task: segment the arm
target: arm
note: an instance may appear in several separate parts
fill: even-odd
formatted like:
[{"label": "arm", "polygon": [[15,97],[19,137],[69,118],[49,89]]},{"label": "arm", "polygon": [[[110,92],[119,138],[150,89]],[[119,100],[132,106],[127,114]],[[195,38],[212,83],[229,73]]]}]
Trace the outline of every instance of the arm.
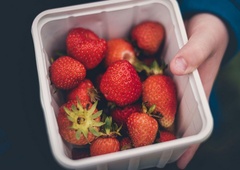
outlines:
[{"label": "arm", "polygon": [[[188,74],[194,70],[198,69],[206,95],[209,99],[213,84],[221,64],[226,62],[239,51],[240,47],[240,5],[240,0],[230,1],[225,0],[219,1],[211,0],[213,1],[205,0],[201,1],[189,0],[181,0],[179,3],[184,18],[186,22],[186,29],[189,40],[185,46],[178,52],[170,64],[170,68],[173,74],[180,75]],[[177,163],[180,169],[184,169],[193,157],[199,146],[200,145],[193,145],[181,156]]]}]

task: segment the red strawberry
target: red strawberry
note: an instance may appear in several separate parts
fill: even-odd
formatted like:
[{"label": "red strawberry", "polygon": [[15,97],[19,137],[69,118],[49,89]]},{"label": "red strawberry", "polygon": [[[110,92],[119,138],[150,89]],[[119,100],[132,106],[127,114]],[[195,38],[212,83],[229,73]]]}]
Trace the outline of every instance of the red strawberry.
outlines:
[{"label": "red strawberry", "polygon": [[160,132],[160,136],[158,140],[158,142],[163,142],[172,140],[176,139],[176,136],[172,133],[168,131],[164,130],[161,130]]},{"label": "red strawberry", "polygon": [[118,39],[112,39],[107,41],[107,44],[108,48],[106,56],[104,60],[105,66],[107,67],[116,61],[126,59],[124,60],[128,60],[131,64],[135,62],[136,58],[134,50],[131,44],[127,41],[121,38],[116,38]]},{"label": "red strawberry", "polygon": [[84,28],[79,27],[73,29],[69,31],[66,41],[67,51],[69,55],[83,63],[87,70],[88,69],[92,69],[94,68],[101,62],[105,55],[107,50],[107,44],[105,40],[100,38],[92,31]]},{"label": "red strawberry", "polygon": [[57,88],[67,90],[67,89],[71,89],[77,86],[86,76],[86,70],[83,64],[76,60],[68,56],[62,56],[53,62],[49,69],[50,73],[50,77],[51,81]]},{"label": "red strawberry", "polygon": [[91,156],[95,156],[109,153],[120,151],[120,144],[117,138],[113,137],[100,137],[98,138],[91,143],[90,148],[90,152]]},{"label": "red strawberry", "polygon": [[116,138],[118,134],[119,135],[120,135],[119,130],[120,132],[121,126],[119,129],[117,125],[112,122],[112,117],[106,117],[105,120],[105,124],[104,124],[101,136],[99,137],[91,143],[90,148],[90,152],[91,156],[101,155],[104,154],[120,151],[120,143],[118,139]]},{"label": "red strawberry", "polygon": [[131,39],[137,44],[138,48],[139,48],[144,51],[147,55],[152,55],[156,53],[161,45],[163,41],[165,34],[164,28],[162,24],[158,22],[152,21],[145,21],[133,27],[132,31],[131,32]]},{"label": "red strawberry", "polygon": [[131,139],[129,137],[125,137],[121,139],[120,142],[120,150],[125,150],[133,148]]},{"label": "red strawberry", "polygon": [[90,157],[90,153],[89,148],[74,148],[70,151],[72,151],[72,159],[75,160],[84,158],[89,157]]},{"label": "red strawberry", "polygon": [[98,98],[97,91],[94,86],[90,79],[85,79],[81,81],[77,87],[69,91],[67,95],[67,100],[73,100],[79,98],[80,101],[88,101],[94,103]]},{"label": "red strawberry", "polygon": [[[131,43],[122,38],[118,38],[116,39],[112,39],[107,42],[108,46],[108,50],[105,59],[104,58],[105,67],[107,67],[114,63],[115,61],[122,60],[126,60],[130,62],[138,72],[147,71],[149,71],[149,67],[147,65],[146,59],[142,60],[142,61],[138,59],[138,54],[135,54],[134,48],[133,47]],[[153,60],[152,58],[151,60]]]},{"label": "red strawberry", "polygon": [[136,71],[132,65],[126,60],[120,60],[115,62],[107,68],[106,72],[103,75],[100,84],[100,90],[108,101],[112,102],[119,106],[123,106],[134,103],[136,101],[140,98],[142,90],[142,85],[139,77]]},{"label": "red strawberry", "polygon": [[135,104],[128,105],[124,107],[116,107],[111,111],[111,115],[113,119],[113,121],[117,123],[119,127],[120,126],[122,125],[122,131],[125,132],[127,131],[127,127],[126,123],[128,118],[132,113],[136,112],[140,112],[141,110],[141,105],[137,103]]},{"label": "red strawberry", "polygon": [[165,128],[169,127],[174,123],[177,106],[177,100],[176,87],[171,77],[162,74],[158,74],[156,75],[152,75],[147,78],[143,83],[143,87],[142,98],[143,102],[145,102],[147,106],[151,106],[154,105],[156,106],[155,111],[156,114],[160,114],[161,118],[159,120],[160,124]]},{"label": "red strawberry", "polygon": [[127,124],[129,135],[132,141],[134,147],[138,147],[152,144],[155,140],[158,129],[158,124],[156,120],[148,114],[146,113],[138,112],[134,112],[136,113],[133,113],[128,117]]},{"label": "red strawberry", "polygon": [[100,116],[102,112],[103,111],[99,111],[96,109],[97,103],[96,101],[93,105],[89,102],[86,102],[82,101],[80,102],[76,100],[71,100],[61,106],[59,110],[59,112],[57,116],[58,128],[59,126],[59,132],[63,139],[64,139],[68,142],[75,145],[85,145],[89,143],[95,139],[99,134],[98,131],[99,131],[99,127],[103,125],[105,123],[100,122]]}]

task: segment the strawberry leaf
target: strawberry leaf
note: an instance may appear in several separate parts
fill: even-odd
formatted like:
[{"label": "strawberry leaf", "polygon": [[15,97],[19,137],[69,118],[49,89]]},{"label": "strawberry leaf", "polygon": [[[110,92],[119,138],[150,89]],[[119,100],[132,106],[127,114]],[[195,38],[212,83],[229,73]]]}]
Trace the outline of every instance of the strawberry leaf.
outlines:
[{"label": "strawberry leaf", "polygon": [[65,113],[67,113],[67,115],[71,117],[75,117],[75,116],[74,112],[73,112],[66,107],[62,108],[64,109]]},{"label": "strawberry leaf", "polygon": [[100,115],[101,117],[102,111],[102,110],[98,111],[97,113],[93,114],[92,118],[95,119],[99,117]]},{"label": "strawberry leaf", "polygon": [[79,140],[82,132],[81,131],[79,128],[76,132],[76,138]]},{"label": "strawberry leaf", "polygon": [[88,112],[91,116],[94,112],[97,106],[98,102],[97,100],[88,111]]},{"label": "strawberry leaf", "polygon": [[90,127],[89,130],[94,136],[98,137],[102,134],[98,131],[96,131],[96,129],[92,127]]},{"label": "strawberry leaf", "polygon": [[76,120],[70,116],[67,116],[68,120],[72,122],[74,122]]}]

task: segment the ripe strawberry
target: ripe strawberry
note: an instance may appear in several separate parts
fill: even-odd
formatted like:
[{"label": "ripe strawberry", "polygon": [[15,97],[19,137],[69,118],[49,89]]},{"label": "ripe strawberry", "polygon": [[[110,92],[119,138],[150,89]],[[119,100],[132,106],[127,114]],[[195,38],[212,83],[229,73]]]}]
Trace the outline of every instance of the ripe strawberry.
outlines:
[{"label": "ripe strawberry", "polygon": [[121,139],[120,142],[120,150],[125,150],[133,148],[131,139],[129,137],[125,137]]},{"label": "ripe strawberry", "polygon": [[152,21],[145,21],[141,23],[133,27],[133,28],[131,32],[131,39],[135,42],[139,49],[143,50],[144,53],[148,55],[154,55],[159,49],[163,41],[165,34],[164,28],[162,24],[158,22]]},{"label": "ripe strawberry", "polygon": [[137,72],[140,72],[144,70],[147,71],[149,70],[147,64],[143,63],[147,60],[142,61],[138,59],[138,54],[135,54],[135,51],[131,43],[126,40],[122,38],[115,38],[117,39],[112,39],[108,41],[107,42],[108,48],[106,56],[104,60],[105,67],[107,67],[114,63],[115,61],[122,60],[126,60],[133,65]]},{"label": "ripe strawberry", "polygon": [[169,127],[173,124],[175,117],[177,106],[177,100],[176,89],[175,84],[171,78],[171,77],[162,74],[158,74],[156,75],[152,75],[147,78],[143,83],[143,87],[142,98],[143,102],[145,102],[147,106],[151,106],[154,105],[156,106],[155,111],[156,114],[160,114],[162,116],[159,120],[160,124],[165,128]]},{"label": "ripe strawberry", "polygon": [[132,46],[129,42],[122,38],[115,38],[117,39],[112,39],[107,41],[107,44],[108,48],[106,56],[104,60],[105,67],[107,67],[116,61],[126,59],[124,60],[128,60],[131,64],[135,62],[136,58],[134,50]]},{"label": "ripe strawberry", "polygon": [[95,68],[102,60],[104,57],[106,53],[107,49],[107,44],[105,40],[100,38],[92,31],[84,28],[78,27],[79,28],[74,28],[70,30],[67,36],[66,42],[66,46],[68,55],[69,55],[83,63],[87,70]]},{"label": "ripe strawberry", "polygon": [[99,127],[103,125],[104,123],[100,121],[100,116],[102,112],[103,111],[99,111],[95,108],[97,107],[97,103],[96,101],[93,105],[89,102],[81,101],[81,103],[77,100],[71,100],[59,107],[59,112],[57,116],[57,120],[59,129],[59,132],[63,139],[72,144],[77,145],[85,145],[89,143],[95,139],[99,134]]},{"label": "ripe strawberry", "polygon": [[118,128],[118,126],[112,122],[112,117],[106,117],[103,131],[100,137],[99,137],[92,142],[90,146],[90,154],[91,156],[95,156],[110,153],[120,151],[120,143],[118,139],[117,138],[116,139],[117,135],[121,135],[119,132],[121,128],[122,127]]},{"label": "ripe strawberry", "polygon": [[82,159],[83,158],[90,157],[90,153],[89,148],[74,148],[71,150],[72,158],[73,160]]},{"label": "ripe strawberry", "polygon": [[120,151],[120,144],[117,138],[113,137],[100,137],[98,138],[91,143],[90,148],[90,154],[91,156],[95,156],[109,153]]},{"label": "ripe strawberry", "polygon": [[129,135],[132,141],[134,147],[138,147],[152,144],[155,140],[158,129],[158,124],[156,120],[148,114],[146,113],[138,112],[134,112],[136,113],[133,113],[128,117],[127,124]]},{"label": "ripe strawberry", "polygon": [[134,103],[134,102],[138,100],[141,95],[142,89],[142,85],[139,77],[136,71],[132,65],[126,60],[120,60],[115,62],[107,68],[106,72],[103,75],[100,84],[100,90],[108,101],[112,102],[119,106],[123,106]]},{"label": "ripe strawberry", "polygon": [[49,69],[51,82],[57,87],[57,88],[66,90],[71,89],[77,86],[86,76],[86,70],[83,64],[76,60],[68,56],[62,56],[53,62]]},{"label": "ripe strawberry", "polygon": [[73,100],[79,98],[80,101],[88,101],[94,103],[98,98],[97,90],[95,88],[91,80],[87,79],[85,79],[81,81],[77,87],[69,91],[67,95],[67,100]]},{"label": "ripe strawberry", "polygon": [[114,122],[116,122],[120,127],[122,124],[122,132],[126,132],[127,131],[127,127],[126,123],[128,118],[132,113],[136,112],[140,112],[141,110],[141,105],[138,103],[134,104],[133,104],[122,107],[116,107],[111,111],[111,115]]},{"label": "ripe strawberry", "polygon": [[176,136],[172,133],[168,131],[164,130],[160,130],[160,136],[158,140],[156,141],[160,142],[163,142],[172,140],[176,139]]}]

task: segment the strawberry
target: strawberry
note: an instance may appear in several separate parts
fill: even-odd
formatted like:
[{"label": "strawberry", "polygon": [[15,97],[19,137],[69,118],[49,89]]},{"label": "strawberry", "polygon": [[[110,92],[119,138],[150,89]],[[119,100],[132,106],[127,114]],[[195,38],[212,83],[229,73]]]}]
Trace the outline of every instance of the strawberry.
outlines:
[{"label": "strawberry", "polygon": [[[106,68],[112,64],[116,61],[121,60],[126,60],[133,65],[137,72],[140,72],[144,70],[147,71],[149,70],[147,64],[138,59],[138,54],[135,54],[135,51],[131,43],[126,40],[122,38],[115,38],[117,39],[112,39],[107,41],[108,48],[106,56],[104,60],[104,63]],[[144,61],[146,61],[145,59]]]},{"label": "strawberry", "polygon": [[176,139],[176,136],[172,133],[168,131],[164,130],[160,130],[160,136],[158,140],[156,141],[161,142],[170,141]]},{"label": "strawberry", "polygon": [[120,142],[120,150],[125,150],[133,148],[131,139],[129,137],[125,137],[121,139]]},{"label": "strawberry", "polygon": [[100,123],[100,118],[102,111],[98,111],[96,108],[98,102],[96,102],[92,105],[91,103],[87,101],[83,101],[75,100],[71,100],[59,107],[59,112],[57,116],[57,120],[59,129],[59,132],[63,139],[64,139],[68,142],[75,145],[85,145],[89,143],[95,139],[99,134],[99,127],[103,125],[105,123],[101,122]]},{"label": "strawberry", "polygon": [[49,69],[51,82],[56,86],[56,88],[62,89],[66,90],[71,89],[77,86],[86,76],[86,70],[83,64],[76,60],[68,56],[62,56],[60,57],[52,63]]},{"label": "strawberry", "polygon": [[120,144],[117,138],[113,137],[100,137],[98,138],[91,143],[90,148],[90,152],[91,156],[95,156],[109,153],[120,151]]},{"label": "strawberry", "polygon": [[177,101],[176,88],[175,84],[172,79],[172,78],[166,75],[161,74],[157,74],[155,75],[150,75],[143,83],[142,101],[146,103],[147,107],[148,106],[156,105],[155,112],[156,114],[160,114],[160,116],[159,121],[162,126],[166,128],[171,126],[174,123],[177,106]]},{"label": "strawberry", "polygon": [[88,101],[94,103],[98,98],[97,90],[95,88],[91,80],[87,79],[85,79],[81,81],[77,87],[69,91],[67,95],[67,100],[73,100],[79,98],[80,101]]},{"label": "strawberry", "polygon": [[107,68],[106,72],[103,75],[101,79],[100,86],[100,90],[107,100],[114,103],[119,106],[123,106],[134,103],[136,101],[140,98],[142,90],[142,84],[138,75],[136,71],[132,65],[126,60],[120,60],[115,62]]},{"label": "strawberry", "polygon": [[143,112],[134,112],[128,117],[127,124],[129,135],[133,144],[134,147],[138,147],[152,144],[155,140],[157,134],[158,128],[158,124],[156,120],[148,114]]},{"label": "strawberry", "polygon": [[144,21],[133,27],[133,28],[131,31],[131,38],[134,43],[136,43],[137,47],[145,53],[145,54],[150,55],[154,55],[159,49],[162,43],[165,36],[165,33],[163,25],[161,23],[153,21]]},{"label": "strawberry", "polygon": [[82,159],[83,158],[90,157],[90,153],[89,148],[74,148],[71,150],[72,158],[73,160]]},{"label": "strawberry", "polygon": [[100,137],[99,137],[92,142],[90,146],[90,154],[91,156],[95,156],[110,153],[120,151],[120,143],[118,139],[117,140],[117,136],[121,135],[119,132],[121,128],[120,126],[120,128],[115,124],[112,121],[112,117],[106,117],[103,131]]},{"label": "strawberry", "polygon": [[125,132],[127,131],[127,127],[126,123],[128,118],[132,113],[136,112],[140,112],[141,110],[141,105],[137,103],[135,104],[133,104],[122,107],[116,107],[111,111],[111,115],[114,122],[116,122],[120,127],[122,124],[122,131]]},{"label": "strawberry", "polygon": [[134,50],[131,43],[122,38],[118,38],[114,39],[111,39],[107,41],[107,44],[108,48],[106,56],[104,60],[105,67],[107,67],[116,61],[126,59],[124,60],[128,60],[131,64],[135,62],[135,58],[136,58]]},{"label": "strawberry", "polygon": [[107,49],[107,44],[105,39],[100,38],[92,31],[91,30],[80,27],[76,28],[74,28],[70,30],[67,36],[66,41],[66,46],[68,55],[78,60],[82,63],[83,63],[87,70],[95,68],[102,60],[104,57],[106,53]]}]

